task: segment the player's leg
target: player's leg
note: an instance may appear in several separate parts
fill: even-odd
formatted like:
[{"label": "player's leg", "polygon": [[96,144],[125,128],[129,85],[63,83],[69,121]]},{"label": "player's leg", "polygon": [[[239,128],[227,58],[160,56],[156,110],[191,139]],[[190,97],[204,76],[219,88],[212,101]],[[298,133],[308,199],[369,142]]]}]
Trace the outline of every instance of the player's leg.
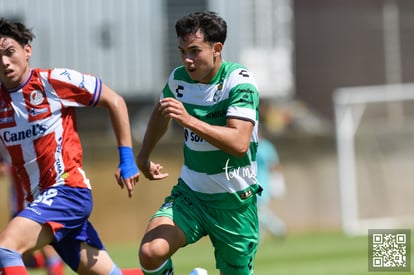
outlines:
[{"label": "player's leg", "polygon": [[[124,274],[117,266],[108,254],[103,245],[96,230],[90,222],[85,221],[79,230],[71,232],[57,242],[52,243],[53,247],[64,261],[71,269],[79,274],[110,275],[119,275]],[[129,269],[125,274],[132,275],[138,275],[142,274],[139,268],[135,269]]]},{"label": "player's leg", "polygon": [[143,275],[141,269],[137,268],[132,268],[121,270],[113,261],[103,246],[98,246],[95,239],[87,240],[94,246],[87,244],[87,243],[72,239],[64,239],[59,243],[54,245],[55,249],[59,252],[60,255],[72,270],[79,274],[122,275]]},{"label": "player's leg", "polygon": [[36,250],[38,251],[28,252],[23,254],[23,259],[24,263],[27,268],[41,268],[45,267],[46,263],[45,262],[45,258],[40,250]]},{"label": "player's leg", "polygon": [[145,274],[161,274],[168,270],[173,272],[173,266],[170,258],[179,248],[197,241],[201,238],[206,235],[203,225],[203,220],[199,217],[205,215],[200,211],[199,202],[193,198],[194,194],[184,183],[180,182],[171,190],[171,195],[166,198],[164,203],[154,215],[148,226],[140,247],[139,256],[141,266]]},{"label": "player's leg", "polygon": [[264,238],[264,234],[266,231],[270,232],[272,236],[283,237],[286,235],[287,231],[286,225],[281,218],[280,218],[275,214],[273,212],[270,205],[266,204],[267,205],[261,205],[259,209],[259,220],[261,236],[262,241]]},{"label": "player's leg", "polygon": [[51,242],[53,236],[50,227],[46,225],[42,225],[34,221],[24,217],[15,217],[10,221],[6,227],[0,234],[0,270],[2,275],[15,274],[27,274],[22,257],[23,252],[35,250]]},{"label": "player's leg", "polygon": [[166,270],[173,270],[172,263],[170,257],[181,247],[185,245],[186,241],[184,233],[174,222],[171,218],[163,216],[156,217],[151,220],[147,228],[140,247],[139,254],[139,260],[144,274],[171,274],[169,273],[165,273]]},{"label": "player's leg", "polygon": [[115,264],[106,250],[97,248],[90,246],[85,243],[81,243],[80,252],[80,263],[77,271],[79,275],[80,274],[98,274],[107,275],[105,274],[114,275],[143,275],[141,269],[137,268],[121,269]]},{"label": "player's leg", "polygon": [[48,275],[63,275],[65,272],[65,265],[63,261],[51,245],[47,245],[42,248],[38,250],[32,252],[24,253],[23,258],[24,263],[27,268],[46,268]]},{"label": "player's leg", "polygon": [[63,261],[58,254],[51,245],[47,245],[40,249],[41,255],[42,253],[44,260],[45,258],[45,268],[47,269],[48,275],[62,275],[64,274],[65,266]]},{"label": "player's leg", "polygon": [[79,265],[77,270],[78,274],[102,274],[119,275],[123,273],[120,270],[114,263],[108,254],[104,249],[100,249],[90,246],[83,242],[82,242],[80,246],[80,260]]},{"label": "player's leg", "polygon": [[97,232],[89,221],[86,220],[78,226],[76,230],[71,230],[66,232],[63,237],[59,238],[54,242],[52,244],[55,250],[67,265],[75,272],[82,274],[90,274],[115,275],[122,274],[113,262],[105,250]]},{"label": "player's leg", "polygon": [[209,235],[215,249],[216,264],[222,274],[243,275],[249,275],[253,274],[255,256],[257,251],[259,240],[259,236],[257,210],[254,197],[253,200],[243,207],[238,209],[218,209],[210,208],[206,217],[206,222],[208,227]]}]

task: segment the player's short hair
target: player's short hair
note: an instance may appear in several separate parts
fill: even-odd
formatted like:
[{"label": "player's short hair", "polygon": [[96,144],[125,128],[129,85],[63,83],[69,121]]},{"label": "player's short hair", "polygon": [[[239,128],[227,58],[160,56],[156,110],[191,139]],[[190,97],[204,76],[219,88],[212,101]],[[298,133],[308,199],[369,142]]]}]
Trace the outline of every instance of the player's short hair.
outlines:
[{"label": "player's short hair", "polygon": [[18,42],[19,44],[23,46],[28,44],[33,40],[35,36],[30,29],[26,28],[27,27],[23,24],[19,22],[13,22],[3,17],[1,18],[0,19],[0,38],[7,37],[11,38]]},{"label": "player's short hair", "polygon": [[183,17],[177,21],[175,27],[176,33],[178,38],[183,37],[189,34],[194,34],[198,31],[203,33],[205,41],[214,43],[216,42],[220,42],[224,44],[227,34],[227,22],[216,13],[211,11],[206,11],[204,12],[194,12],[187,15]]}]

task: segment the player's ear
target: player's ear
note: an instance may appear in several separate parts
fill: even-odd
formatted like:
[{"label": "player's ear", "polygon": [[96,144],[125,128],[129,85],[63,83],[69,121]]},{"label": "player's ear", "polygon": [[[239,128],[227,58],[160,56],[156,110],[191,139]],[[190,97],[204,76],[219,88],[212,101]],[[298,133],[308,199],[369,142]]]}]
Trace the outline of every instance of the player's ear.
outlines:
[{"label": "player's ear", "polygon": [[213,46],[214,56],[220,56],[223,48],[223,44],[220,42],[215,42]]},{"label": "player's ear", "polygon": [[27,44],[24,46],[24,50],[26,55],[26,60],[29,61],[32,55],[32,48],[31,44]]}]

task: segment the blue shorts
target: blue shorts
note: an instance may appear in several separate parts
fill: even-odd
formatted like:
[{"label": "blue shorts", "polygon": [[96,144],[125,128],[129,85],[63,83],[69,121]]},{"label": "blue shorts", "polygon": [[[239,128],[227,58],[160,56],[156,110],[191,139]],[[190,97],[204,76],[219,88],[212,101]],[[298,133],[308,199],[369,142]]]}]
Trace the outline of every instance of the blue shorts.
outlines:
[{"label": "blue shorts", "polygon": [[90,189],[82,188],[76,188],[65,186],[60,186],[47,189],[43,192],[32,202],[27,205],[17,216],[28,218],[41,224],[48,224],[52,229],[54,236],[53,246],[62,259],[70,266],[72,270],[76,271],[79,265],[80,255],[80,243],[84,242],[91,246],[101,250],[105,249],[96,231],[92,225],[88,220],[92,210],[92,195]]}]

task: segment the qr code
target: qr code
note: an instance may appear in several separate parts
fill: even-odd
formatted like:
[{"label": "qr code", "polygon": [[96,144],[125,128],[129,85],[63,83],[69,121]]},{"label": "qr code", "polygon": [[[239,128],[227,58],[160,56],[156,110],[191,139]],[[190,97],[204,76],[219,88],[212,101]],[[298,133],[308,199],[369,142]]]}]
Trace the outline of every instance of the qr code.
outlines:
[{"label": "qr code", "polygon": [[410,271],[410,230],[403,229],[399,230],[392,230],[389,229],[385,230],[369,230],[369,271]]}]

